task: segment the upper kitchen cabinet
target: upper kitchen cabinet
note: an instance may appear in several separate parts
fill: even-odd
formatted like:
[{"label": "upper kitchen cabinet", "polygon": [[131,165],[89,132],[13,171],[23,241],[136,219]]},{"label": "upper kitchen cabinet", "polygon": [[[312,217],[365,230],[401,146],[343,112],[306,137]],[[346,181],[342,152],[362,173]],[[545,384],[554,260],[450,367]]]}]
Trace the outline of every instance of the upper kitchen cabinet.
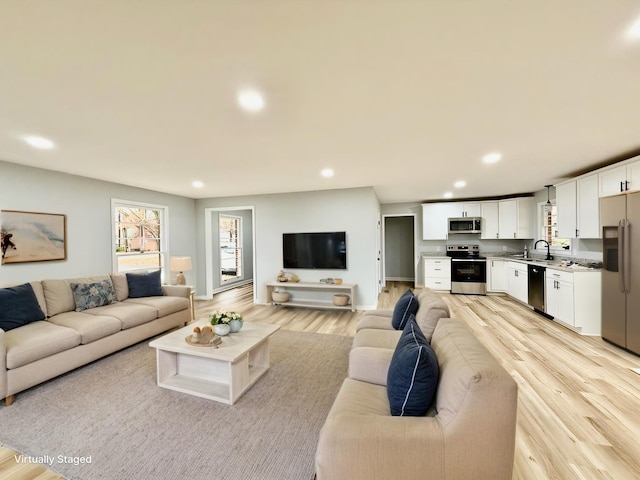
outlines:
[{"label": "upper kitchen cabinet", "polygon": [[598,174],[592,174],[556,186],[556,197],[558,225],[557,233],[559,238],[600,238],[599,213]]},{"label": "upper kitchen cabinet", "polygon": [[640,160],[636,160],[616,167],[603,169],[599,171],[599,197],[604,197],[640,190]]},{"label": "upper kitchen cabinet", "polygon": [[454,214],[450,217],[481,217],[481,203],[479,202],[466,203],[462,202],[453,202],[453,212]]},{"label": "upper kitchen cabinet", "polygon": [[448,218],[453,217],[460,217],[460,205],[453,202],[442,202],[438,203],[422,204],[423,222],[423,240],[446,240],[448,237]]},{"label": "upper kitchen cabinet", "polygon": [[533,197],[523,197],[507,200],[502,200],[498,202],[499,218],[499,239],[529,239],[533,238],[532,227],[532,222],[534,206]]},{"label": "upper kitchen cabinet", "polygon": [[495,239],[499,238],[499,201],[486,201],[481,203],[481,215],[482,219],[481,234],[481,239]]}]

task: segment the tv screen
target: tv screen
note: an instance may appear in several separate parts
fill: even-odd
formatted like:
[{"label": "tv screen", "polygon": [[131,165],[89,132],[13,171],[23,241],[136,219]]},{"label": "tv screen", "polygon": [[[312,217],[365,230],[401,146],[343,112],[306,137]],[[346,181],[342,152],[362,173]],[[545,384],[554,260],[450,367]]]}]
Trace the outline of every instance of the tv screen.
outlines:
[{"label": "tv screen", "polygon": [[290,269],[346,269],[346,232],[321,232],[317,233],[283,233],[283,267]]}]

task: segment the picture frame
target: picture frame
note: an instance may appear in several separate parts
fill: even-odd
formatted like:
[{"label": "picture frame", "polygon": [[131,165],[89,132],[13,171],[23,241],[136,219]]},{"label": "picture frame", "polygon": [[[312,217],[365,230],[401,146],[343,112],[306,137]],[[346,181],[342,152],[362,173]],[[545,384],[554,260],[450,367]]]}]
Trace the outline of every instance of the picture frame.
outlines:
[{"label": "picture frame", "polygon": [[66,223],[66,215],[60,214],[7,210],[0,210],[0,228],[1,264],[65,260],[67,256]]}]

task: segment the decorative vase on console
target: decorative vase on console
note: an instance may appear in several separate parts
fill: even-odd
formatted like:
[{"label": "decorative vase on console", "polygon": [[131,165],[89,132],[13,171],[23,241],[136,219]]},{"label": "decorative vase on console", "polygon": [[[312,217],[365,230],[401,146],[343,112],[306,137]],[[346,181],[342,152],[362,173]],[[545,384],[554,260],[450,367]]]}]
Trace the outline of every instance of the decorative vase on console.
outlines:
[{"label": "decorative vase on console", "polygon": [[213,325],[214,332],[218,335],[220,336],[224,336],[228,335],[231,329],[230,325],[226,323],[219,323],[221,324],[217,324]]},{"label": "decorative vase on console", "polygon": [[234,319],[229,322],[230,330],[231,333],[236,333],[240,331],[243,325],[243,321],[239,319]]}]

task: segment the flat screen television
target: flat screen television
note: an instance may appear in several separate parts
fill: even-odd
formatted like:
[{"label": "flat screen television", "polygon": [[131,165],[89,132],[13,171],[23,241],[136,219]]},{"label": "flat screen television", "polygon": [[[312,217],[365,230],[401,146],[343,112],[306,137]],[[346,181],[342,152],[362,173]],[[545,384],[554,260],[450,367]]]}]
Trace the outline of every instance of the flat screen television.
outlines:
[{"label": "flat screen television", "polygon": [[283,267],[287,269],[347,269],[346,252],[346,232],[317,232],[315,233],[283,233]]}]

